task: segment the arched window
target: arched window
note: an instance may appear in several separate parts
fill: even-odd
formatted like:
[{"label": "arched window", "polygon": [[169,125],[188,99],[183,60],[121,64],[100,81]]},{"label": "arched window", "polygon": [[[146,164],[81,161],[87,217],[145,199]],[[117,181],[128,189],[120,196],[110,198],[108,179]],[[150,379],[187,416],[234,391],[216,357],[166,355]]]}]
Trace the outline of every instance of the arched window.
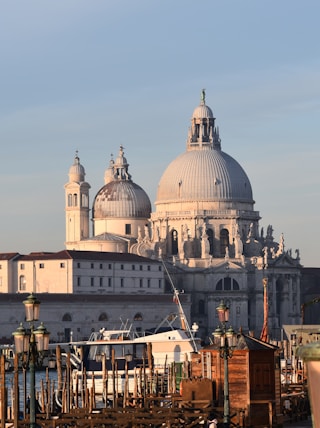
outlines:
[{"label": "arched window", "polygon": [[226,247],[229,247],[229,233],[227,229],[222,229],[220,232],[220,250],[221,256],[224,256],[226,253]]},{"label": "arched window", "polygon": [[230,277],[226,277],[225,279],[224,277],[224,290],[229,291],[231,290],[231,279]]},{"label": "arched window", "polygon": [[235,280],[233,280],[233,290],[239,290],[240,288],[238,282]]},{"label": "arched window", "polygon": [[174,228],[171,233],[172,245],[172,255],[177,255],[178,253],[178,233]]},{"label": "arched window", "polygon": [[213,241],[214,243],[214,237],[213,230],[209,228],[206,232],[207,232],[208,239],[209,245],[209,254],[212,255],[213,255],[213,250],[214,246]]},{"label": "arched window", "polygon": [[223,288],[223,281],[224,280],[220,279],[217,284],[216,286],[216,290],[219,291],[221,291]]},{"label": "arched window", "polygon": [[26,279],[24,275],[21,275],[19,278],[19,291],[25,291],[26,289]]},{"label": "arched window", "polygon": [[73,196],[73,206],[75,206],[75,208],[78,204],[78,196],[79,195],[75,194]]},{"label": "arched window", "polygon": [[240,288],[238,282],[234,279],[229,277],[225,277],[225,278],[219,280],[216,285],[216,290],[219,291],[223,291],[221,290],[227,291],[235,290],[234,291],[241,289]]},{"label": "arched window", "polygon": [[100,314],[98,320],[99,321],[108,321],[108,317],[106,313],[105,314],[104,312]]},{"label": "arched window", "polygon": [[143,317],[141,313],[136,313],[134,317],[134,321],[142,321],[143,319]]},{"label": "arched window", "polygon": [[73,195],[72,194],[68,194],[68,206],[71,207],[73,202]]},{"label": "arched window", "polygon": [[88,207],[88,198],[87,194],[81,194],[81,206],[84,207]]},{"label": "arched window", "polygon": [[71,322],[72,320],[72,318],[70,314],[69,313],[65,313],[62,318],[62,321],[67,322]]}]

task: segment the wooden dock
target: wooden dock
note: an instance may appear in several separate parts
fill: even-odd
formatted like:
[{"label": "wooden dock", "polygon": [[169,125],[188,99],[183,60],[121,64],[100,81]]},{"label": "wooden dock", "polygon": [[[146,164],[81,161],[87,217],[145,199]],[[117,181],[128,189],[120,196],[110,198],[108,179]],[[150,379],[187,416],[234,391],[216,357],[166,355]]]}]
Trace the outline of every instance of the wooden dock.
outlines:
[{"label": "wooden dock", "polygon": [[[143,382],[144,388],[139,388],[135,392],[115,393],[104,400],[96,394],[94,383],[88,388],[84,382],[75,386],[71,376],[72,369],[68,357],[66,366],[62,368],[61,361],[57,360],[57,381],[50,380],[48,369],[36,392],[38,406],[36,418],[38,427],[49,428],[66,428],[70,427],[95,428],[121,427],[126,428],[170,428],[183,427],[188,428],[201,426],[206,427],[208,421],[216,418],[221,424],[223,420],[223,408],[214,399],[215,380],[201,377],[185,378],[178,393],[173,385],[177,384],[176,379],[172,378],[173,370],[170,375],[169,387],[164,391],[163,385],[155,390],[150,387],[154,382],[155,373],[146,373]],[[19,371],[18,358],[15,357],[12,388],[9,392],[6,383],[5,358],[0,356],[0,428],[16,428],[29,427],[29,419],[26,390],[20,394],[19,387]],[[297,385],[294,390],[290,389],[282,395],[280,405],[283,409],[283,413],[277,419],[277,426],[281,426],[286,420],[291,422],[307,418],[309,413],[308,401],[305,391],[298,391],[301,386]],[[232,426],[241,427],[246,427],[245,410],[232,408],[231,402]],[[10,406],[8,406],[8,392],[10,399]],[[272,421],[268,426],[275,426]]]}]

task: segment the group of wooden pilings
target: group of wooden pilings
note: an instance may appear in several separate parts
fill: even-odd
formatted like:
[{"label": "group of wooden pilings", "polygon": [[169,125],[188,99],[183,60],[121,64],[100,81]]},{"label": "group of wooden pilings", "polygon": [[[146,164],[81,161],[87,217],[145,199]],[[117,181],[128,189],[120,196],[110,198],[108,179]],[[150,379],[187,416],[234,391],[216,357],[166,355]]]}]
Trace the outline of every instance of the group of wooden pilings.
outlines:
[{"label": "group of wooden pilings", "polygon": [[[137,388],[129,393],[128,374],[126,370],[124,392],[118,393],[115,381],[117,375],[115,363],[113,373],[105,373],[105,382],[113,382],[111,399],[102,401],[96,394],[94,376],[90,388],[87,387],[85,374],[79,383],[72,380],[72,370],[70,354],[67,354],[66,360],[62,363],[60,346],[56,348],[56,363],[57,379],[51,380],[48,369],[43,372],[45,378],[41,380],[36,393],[37,403],[37,425],[44,428],[81,426],[82,428],[117,427],[127,428],[162,427],[169,427],[174,428],[183,426],[187,428],[205,423],[209,417],[210,407],[193,409],[189,405],[183,407],[180,395],[175,393],[176,378],[172,369],[168,367],[169,381],[171,393],[165,390],[161,380],[152,369],[152,377],[148,369],[142,367],[139,376],[140,382],[136,381]],[[29,426],[29,422],[26,369],[19,367],[19,357],[15,355],[13,372],[9,375],[12,382],[11,388],[8,388],[8,374],[5,370],[5,357],[0,355],[0,411],[1,423],[0,428],[19,428]],[[22,373],[23,381],[21,395],[19,385],[19,372]]]}]

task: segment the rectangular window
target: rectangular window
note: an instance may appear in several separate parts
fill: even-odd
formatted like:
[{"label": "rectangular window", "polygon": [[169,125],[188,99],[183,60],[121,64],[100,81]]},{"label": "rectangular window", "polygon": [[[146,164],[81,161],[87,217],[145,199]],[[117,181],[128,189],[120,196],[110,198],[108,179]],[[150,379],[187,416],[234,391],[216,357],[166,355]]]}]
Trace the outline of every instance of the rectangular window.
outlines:
[{"label": "rectangular window", "polygon": [[44,263],[40,263],[39,266],[40,269],[43,269],[44,267]]},{"label": "rectangular window", "polygon": [[94,285],[94,277],[91,277],[90,281],[91,285],[92,288]]},{"label": "rectangular window", "polygon": [[158,269],[160,271],[162,271],[162,266],[159,266]]},{"label": "rectangular window", "polygon": [[112,278],[109,277],[108,280],[108,287],[112,287]]},{"label": "rectangular window", "polygon": [[[20,269],[23,270],[25,269],[25,264],[20,264]],[[1,266],[1,265],[0,265]],[[1,267],[0,267],[1,268]]]},{"label": "rectangular window", "polygon": [[125,233],[126,235],[130,235],[131,233],[131,224],[125,224]]},{"label": "rectangular window", "polygon": [[140,271],[144,270],[143,269],[143,266],[141,264],[140,266]]},{"label": "rectangular window", "polygon": [[94,269],[94,263],[91,263],[91,269]]},{"label": "rectangular window", "polygon": [[140,278],[139,283],[140,288],[143,288],[143,279],[141,279]]},{"label": "rectangular window", "polygon": [[112,264],[109,263],[108,265],[108,269],[112,269]]},{"label": "rectangular window", "polygon": [[135,270],[135,265],[132,265],[132,270]]},{"label": "rectangular window", "polygon": [[124,286],[124,280],[122,277],[120,280],[120,287],[123,288]]},{"label": "rectangular window", "polygon": [[60,268],[65,268],[65,263],[60,263]]},{"label": "rectangular window", "polygon": [[77,286],[80,287],[81,285],[81,277],[77,277]]},{"label": "rectangular window", "polygon": [[100,277],[99,280],[99,286],[102,287],[103,285],[103,277]]},{"label": "rectangular window", "polygon": [[82,265],[78,262],[77,264],[77,268],[80,268],[81,266]]},{"label": "rectangular window", "polygon": [[150,265],[148,265],[147,268],[148,271],[152,270],[151,269]]},{"label": "rectangular window", "polygon": [[162,288],[162,281],[163,280],[159,279],[159,288]]},{"label": "rectangular window", "polygon": [[125,265],[121,264],[120,269],[123,270],[124,270],[124,266]]},{"label": "rectangular window", "polygon": [[149,278],[147,282],[147,287],[150,288],[151,284],[151,282]]},{"label": "rectangular window", "polygon": [[103,269],[103,264],[100,264],[100,269]]}]

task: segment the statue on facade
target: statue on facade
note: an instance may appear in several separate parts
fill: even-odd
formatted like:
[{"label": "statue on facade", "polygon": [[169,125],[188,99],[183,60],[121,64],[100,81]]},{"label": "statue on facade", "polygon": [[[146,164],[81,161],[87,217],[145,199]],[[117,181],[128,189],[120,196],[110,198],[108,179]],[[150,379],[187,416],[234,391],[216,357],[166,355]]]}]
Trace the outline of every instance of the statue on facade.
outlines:
[{"label": "statue on facade", "polygon": [[280,238],[278,250],[276,254],[276,256],[279,256],[284,253],[284,247],[285,249],[284,242],[284,237],[283,232],[280,236]]},{"label": "statue on facade", "polygon": [[150,241],[149,229],[147,223],[144,228],[144,239],[145,243],[146,241]]},{"label": "statue on facade", "polygon": [[272,242],[274,238],[273,237],[273,230],[272,225],[268,225],[267,229],[266,240],[267,241]]},{"label": "statue on facade", "polygon": [[210,246],[209,244],[208,237],[205,227],[203,227],[201,239],[201,258],[207,258],[209,255]]},{"label": "statue on facade", "polygon": [[243,244],[240,236],[239,227],[237,223],[236,229],[236,233],[234,242],[235,250],[235,258],[239,259],[243,253]]},{"label": "statue on facade", "polygon": [[230,247],[226,246],[225,251],[225,260],[229,260],[229,248]]}]

